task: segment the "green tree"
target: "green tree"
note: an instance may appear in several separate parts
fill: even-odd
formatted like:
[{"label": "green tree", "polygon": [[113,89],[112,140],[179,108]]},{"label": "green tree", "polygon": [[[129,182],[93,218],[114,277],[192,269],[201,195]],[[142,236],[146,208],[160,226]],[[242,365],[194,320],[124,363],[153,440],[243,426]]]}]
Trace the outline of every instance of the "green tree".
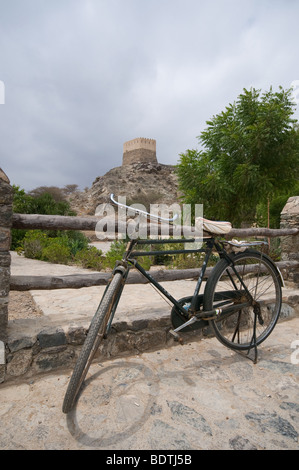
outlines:
[{"label": "green tree", "polygon": [[62,198],[56,197],[50,192],[47,192],[47,187],[37,188],[28,194],[18,186],[14,185],[13,188],[14,192],[13,203],[13,211],[16,213],[36,214],[57,215],[77,215],[71,208],[69,202]]},{"label": "green tree", "polygon": [[32,207],[33,197],[27,194],[24,189],[21,189],[20,186],[14,185],[13,186],[13,212],[18,213],[31,213],[32,211]]},{"label": "green tree", "polygon": [[65,200],[65,190],[61,188],[54,186],[41,186],[34,189],[29,192],[29,195],[35,198],[36,198],[46,193],[50,194],[52,197],[56,202],[60,201]]},{"label": "green tree", "polygon": [[[13,186],[14,193],[13,202],[13,213],[35,214],[58,215],[77,215],[72,210],[69,203],[65,200],[57,200],[49,193],[41,191],[38,191],[36,196],[32,195],[34,191],[29,194],[18,186]],[[73,231],[66,231],[68,232],[53,230],[44,232],[48,237],[67,236],[69,243],[69,247],[72,253],[87,245],[86,237],[81,233]],[[22,229],[12,229],[12,238],[11,249],[14,250],[21,246],[27,231]]]},{"label": "green tree", "polygon": [[70,205],[67,201],[63,200],[56,201],[50,193],[45,192],[37,196],[32,198],[31,208],[32,212],[37,214],[58,215],[75,215],[75,212],[71,210]]},{"label": "green tree", "polygon": [[269,91],[263,93],[259,90],[245,90],[233,104],[229,104],[224,111],[207,122],[207,127],[198,138],[202,146],[202,150],[188,150],[180,156],[180,161],[177,168],[180,189],[184,195],[184,203],[203,203],[205,216],[211,218],[228,219],[236,226],[240,226],[242,222],[250,223],[256,220],[256,209],[258,204],[264,204],[295,186],[298,179],[299,157],[299,134],[296,125],[297,121],[293,119],[294,107],[291,97],[292,89],[284,91],[281,86],[278,92]]}]

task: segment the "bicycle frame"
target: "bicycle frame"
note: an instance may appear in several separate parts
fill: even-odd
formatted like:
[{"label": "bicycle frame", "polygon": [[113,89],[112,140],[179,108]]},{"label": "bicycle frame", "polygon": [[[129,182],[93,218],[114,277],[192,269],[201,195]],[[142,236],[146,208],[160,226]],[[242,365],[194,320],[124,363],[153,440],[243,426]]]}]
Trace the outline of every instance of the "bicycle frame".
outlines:
[{"label": "bicycle frame", "polygon": [[144,251],[132,251],[136,244],[146,245],[159,244],[195,243],[196,239],[171,239],[169,240],[142,240],[136,243],[133,242],[128,251],[126,255],[127,262],[132,265],[144,276],[174,305],[183,313],[186,313],[185,309],[181,306],[175,298],[158,282],[133,258],[136,257],[169,254],[196,253],[202,252],[205,253],[205,258],[203,263],[201,269],[191,303],[190,309],[195,315],[195,300],[200,290],[208,262],[215,243],[214,239],[207,239],[207,249],[202,248],[186,250],[187,249],[179,250]]},{"label": "bicycle frame", "polygon": [[107,327],[106,334],[109,332],[117,305],[131,267],[135,268],[167,299],[185,316],[187,310],[147,271],[141,265],[135,258],[143,256],[163,255],[187,253],[205,253],[204,261],[201,267],[192,299],[191,304],[188,310],[190,318],[184,324],[172,331],[175,337],[178,331],[188,326],[197,321],[210,319],[219,317],[219,315],[223,315],[230,314],[243,307],[250,305],[249,301],[245,303],[222,308],[218,308],[211,311],[202,311],[198,312],[196,309],[197,298],[203,281],[208,263],[212,252],[215,247],[221,258],[225,258],[229,260],[232,268],[237,276],[239,281],[250,298],[252,298],[241,278],[238,274],[229,255],[221,245],[213,238],[203,238],[200,241],[206,244],[205,248],[170,250],[134,251],[134,246],[139,245],[174,244],[183,243],[193,243],[199,240],[193,239],[175,239],[131,240],[128,244],[122,260],[117,263],[114,272],[121,271],[123,275],[123,282],[118,294],[117,300],[111,313]]}]

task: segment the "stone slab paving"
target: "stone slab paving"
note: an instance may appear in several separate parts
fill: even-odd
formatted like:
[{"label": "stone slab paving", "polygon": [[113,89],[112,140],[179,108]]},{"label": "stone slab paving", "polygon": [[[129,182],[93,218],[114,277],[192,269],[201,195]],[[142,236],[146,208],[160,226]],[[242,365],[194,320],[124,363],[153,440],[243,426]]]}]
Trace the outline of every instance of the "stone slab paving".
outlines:
[{"label": "stone slab paving", "polygon": [[[295,317],[278,324],[269,338],[259,347],[259,361],[256,365],[221,345],[214,337],[158,350],[94,363],[89,372],[84,389],[74,410],[67,416],[62,413],[61,408],[71,369],[0,383],[0,449],[67,450],[177,450],[181,451],[221,449],[297,450],[299,427],[299,317]],[[37,319],[38,325],[50,318],[55,321],[88,321],[99,301],[101,287],[76,290],[36,291],[31,293],[43,311],[43,319]],[[126,321],[161,314],[161,305],[169,316],[166,302],[148,286],[126,286],[124,296],[118,310],[116,321]],[[27,274],[70,274],[78,272],[78,268],[13,258],[12,273],[23,274],[25,261]],[[168,286],[176,296],[183,297],[193,291],[194,281],[174,281]]]},{"label": "stone slab paving", "polygon": [[299,416],[299,318],[294,318],[277,325],[273,333],[259,348],[259,360],[257,364],[225,348],[215,338],[203,340],[160,350],[98,363],[92,365],[77,405],[69,415],[64,415],[61,410],[62,402],[70,374],[69,370],[0,385],[0,449],[98,450],[178,450],[182,451],[219,449],[298,450]]},{"label": "stone slab paving", "polygon": [[[58,325],[63,325],[68,323],[85,322],[89,323],[97,308],[104,292],[105,286],[94,286],[77,289],[31,290],[30,292],[36,304],[42,312],[46,323],[54,322]],[[165,300],[151,285],[147,284],[129,285],[128,283],[125,287],[116,312],[114,322],[129,322],[145,319],[158,319],[162,317],[169,317],[170,311],[172,306],[168,305]],[[75,267],[49,263],[36,260],[27,259],[12,252],[12,262],[11,271],[13,275],[21,275],[25,273],[28,275],[65,275],[83,273],[91,273],[92,271]],[[165,287],[174,297],[181,298],[193,294],[197,282],[193,280],[179,280],[181,281],[162,282],[161,285]],[[42,319],[39,319],[39,323],[43,323]]]}]

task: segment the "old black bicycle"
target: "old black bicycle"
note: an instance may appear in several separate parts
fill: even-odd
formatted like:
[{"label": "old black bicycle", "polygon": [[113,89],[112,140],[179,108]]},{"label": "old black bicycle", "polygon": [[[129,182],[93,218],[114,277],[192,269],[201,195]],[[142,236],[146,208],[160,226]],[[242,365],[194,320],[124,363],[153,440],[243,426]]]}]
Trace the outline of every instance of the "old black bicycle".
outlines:
[{"label": "old black bicycle", "polygon": [[[132,268],[137,270],[172,304],[171,317],[172,328],[169,332],[176,340],[181,341],[181,333],[188,331],[199,330],[209,326],[214,330],[215,335],[222,344],[234,350],[248,355],[253,350],[255,363],[257,359],[257,347],[269,336],[276,324],[281,310],[283,280],[279,270],[269,256],[260,249],[264,242],[240,242],[221,239],[230,231],[230,223],[210,221],[202,218],[203,235],[201,248],[190,245],[197,240],[193,238],[183,238],[130,240],[121,260],[117,262],[97,310],[91,322],[88,333],[67,388],[62,409],[64,413],[68,413],[74,405],[93,358],[101,342],[106,338],[110,331],[114,315],[129,273]],[[202,252],[204,259],[198,273],[198,277],[193,295],[176,300],[137,260],[144,256],[163,255],[175,255],[183,252],[188,254]],[[202,295],[200,290],[206,278],[208,263],[213,252],[220,258],[208,277]],[[183,244],[192,248],[190,249],[153,250],[156,244]],[[145,249],[146,245],[151,247],[149,251]]]}]

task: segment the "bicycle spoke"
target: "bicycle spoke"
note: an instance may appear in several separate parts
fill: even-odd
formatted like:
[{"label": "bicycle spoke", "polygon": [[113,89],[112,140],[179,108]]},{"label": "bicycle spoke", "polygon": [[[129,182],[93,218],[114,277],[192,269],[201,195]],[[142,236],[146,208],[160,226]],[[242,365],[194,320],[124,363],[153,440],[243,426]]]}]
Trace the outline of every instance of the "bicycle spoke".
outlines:
[{"label": "bicycle spoke", "polygon": [[[207,288],[209,300],[205,308],[228,308],[228,312],[211,322],[217,336],[224,344],[237,349],[248,349],[255,347],[256,343],[264,340],[272,330],[277,320],[280,311],[281,299],[281,292],[279,283],[271,261],[257,252],[243,253],[235,256],[235,263],[229,267],[224,259],[207,284]],[[240,303],[239,309],[229,311],[229,305],[238,307]]]}]

